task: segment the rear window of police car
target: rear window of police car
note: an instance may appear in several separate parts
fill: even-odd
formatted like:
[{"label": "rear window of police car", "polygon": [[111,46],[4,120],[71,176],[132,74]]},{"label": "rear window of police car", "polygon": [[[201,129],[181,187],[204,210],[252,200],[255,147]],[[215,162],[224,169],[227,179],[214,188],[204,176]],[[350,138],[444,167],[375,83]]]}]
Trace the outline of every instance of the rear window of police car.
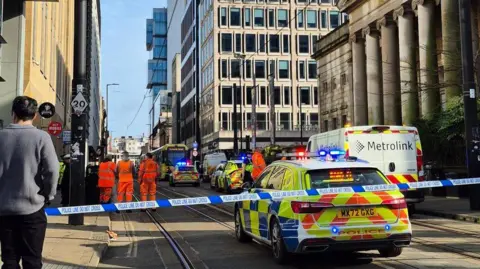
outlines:
[{"label": "rear window of police car", "polygon": [[332,169],[312,170],[307,171],[307,174],[310,175],[310,182],[311,188],[319,188],[342,187],[346,187],[360,185],[360,186],[367,185],[388,184],[385,178],[380,171],[374,168],[340,168],[336,169]]},{"label": "rear window of police car", "polygon": [[179,168],[178,166],[178,171],[187,172],[191,172],[195,171],[194,167],[192,166],[180,166]]}]

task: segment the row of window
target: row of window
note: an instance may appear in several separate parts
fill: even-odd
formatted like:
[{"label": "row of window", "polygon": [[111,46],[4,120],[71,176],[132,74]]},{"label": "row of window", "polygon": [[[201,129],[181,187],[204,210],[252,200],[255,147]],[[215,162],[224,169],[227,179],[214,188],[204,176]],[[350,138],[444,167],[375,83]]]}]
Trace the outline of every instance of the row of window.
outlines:
[{"label": "row of window", "polygon": [[202,72],[202,88],[206,88],[204,87],[210,84],[213,83],[214,79],[214,62],[212,61],[205,67],[204,68]]},{"label": "row of window", "polygon": [[202,65],[207,62],[211,57],[212,59],[214,52],[214,39],[212,35],[208,40],[208,41],[204,43],[203,47],[201,49],[201,62],[200,66],[204,66]]},{"label": "row of window", "polygon": [[200,37],[200,41],[203,43],[213,30],[214,23],[213,14],[214,13],[209,13],[202,23],[201,26]]},{"label": "row of window", "polygon": [[[219,7],[219,27],[231,27],[278,28],[289,27],[290,22],[294,19],[289,16],[291,15],[288,9],[274,8],[255,8],[223,7]],[[346,14],[341,15],[339,11],[335,10],[319,9],[297,9],[295,14],[296,18],[296,25],[298,29],[326,29],[334,29],[349,18]]]},{"label": "row of window", "polygon": [[[247,105],[252,105],[252,91],[254,87],[250,86],[240,87],[237,84],[237,89],[235,92],[232,86],[223,86],[219,87],[219,105],[233,105],[233,99],[235,93],[238,104]],[[297,105],[314,105],[318,105],[318,88],[316,87],[302,86],[297,88],[297,93],[299,93],[300,98],[297,99]],[[290,86],[276,86],[274,89],[274,99],[275,105],[291,106],[293,98],[292,92]],[[260,86],[256,88],[256,105],[261,106],[269,106],[270,101],[269,98],[269,88],[265,86]]]},{"label": "row of window", "polygon": [[[220,112],[218,114],[220,125],[220,130],[233,130],[235,123],[238,130],[251,128],[252,125],[251,116],[252,113],[237,113],[237,119],[234,123],[232,113],[228,112]],[[276,112],[276,129],[287,130],[293,130],[299,127],[293,125],[293,119],[294,113],[286,112]],[[301,120],[300,117],[300,113],[297,113],[298,125],[302,125],[304,130],[306,126],[318,126],[318,113],[301,113]],[[257,130],[270,130],[270,117],[269,113],[257,112],[256,114]]]},{"label": "row of window", "polygon": [[[276,53],[281,54],[291,54],[291,46],[290,42],[291,36],[287,34],[279,35],[281,34],[274,34],[240,33],[219,33],[219,52],[226,53],[230,53],[234,52],[241,53],[267,53],[272,54]],[[296,35],[297,49],[297,53],[308,55],[314,53],[315,44],[318,40],[318,36],[314,34],[310,35]]]},{"label": "row of window", "polygon": [[332,91],[336,89],[338,85],[343,86],[345,86],[347,83],[347,78],[345,73],[344,73],[340,75],[340,81],[337,82],[337,78],[336,77],[332,77],[330,81],[330,83],[326,80],[325,80],[321,83],[321,87],[322,93],[324,93],[328,92],[329,86]]},{"label": "row of window", "polygon": [[[219,0],[219,2],[237,2],[242,3],[240,2],[249,3],[269,3],[273,4],[284,3],[288,3],[291,1],[287,0],[239,0]],[[320,4],[324,5],[327,4],[335,6],[338,1],[339,0],[313,0],[309,1],[305,0],[296,0],[292,1],[295,2],[299,4],[305,4],[309,3],[309,5],[316,4]]]},{"label": "row of window", "polygon": [[347,115],[342,115],[341,120],[341,124],[339,127],[338,122],[338,118],[336,117],[332,118],[331,122],[327,119],[323,121],[322,130],[320,131],[325,132],[331,130],[335,130],[344,126],[348,123],[347,120]]},{"label": "row of window", "polygon": [[[221,59],[219,62],[219,78],[233,78],[252,79],[253,75],[256,78],[266,78],[266,74],[270,74],[275,73],[275,78],[280,79],[292,79],[291,62],[288,60],[245,60],[243,65],[241,59]],[[316,79],[317,71],[317,63],[313,60],[299,60],[297,63],[297,79]],[[266,64],[270,63],[267,71]]]}]

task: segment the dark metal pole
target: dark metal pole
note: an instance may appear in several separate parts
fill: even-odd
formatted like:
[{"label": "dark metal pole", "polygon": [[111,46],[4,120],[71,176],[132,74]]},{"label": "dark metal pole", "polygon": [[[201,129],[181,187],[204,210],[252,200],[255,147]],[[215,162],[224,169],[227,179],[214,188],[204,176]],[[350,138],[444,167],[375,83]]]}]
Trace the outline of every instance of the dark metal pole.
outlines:
[{"label": "dark metal pole", "polygon": [[240,105],[240,148],[242,152],[243,150],[243,127],[244,129],[243,122],[243,115],[242,111],[243,101],[243,91],[244,93],[242,86],[243,72],[244,64],[243,66],[244,61],[242,58],[242,61],[240,65],[240,78],[239,82],[240,94],[240,100],[238,100]]},{"label": "dark metal pole", "polygon": [[302,107],[301,96],[299,95],[297,96],[300,98],[299,107],[299,113],[300,129],[300,135],[301,145],[303,145],[303,128],[302,111]]},{"label": "dark metal pole", "polygon": [[238,154],[238,136],[237,132],[238,132],[237,112],[237,90],[236,83],[234,83],[233,86],[233,112],[232,116],[233,128],[233,146],[234,154]]},{"label": "dark metal pole", "polygon": [[[88,124],[87,115],[85,112],[78,116],[73,114],[72,108],[72,130],[71,165],[70,190],[70,206],[77,206],[85,204],[85,176],[86,158],[88,157],[86,151],[86,145]],[[78,89],[82,89],[86,85],[86,81],[87,37],[87,0],[75,0],[74,51],[74,61],[72,99],[73,100],[79,92]],[[83,214],[69,215],[69,225],[84,225],[84,218]],[[88,100],[89,90],[85,88],[82,93],[87,101]],[[79,155],[73,153],[80,153]]]},{"label": "dark metal pole", "polygon": [[[469,177],[479,177],[479,164],[478,153],[474,148],[473,136],[474,130],[478,130],[478,125],[475,83],[474,78],[472,40],[471,19],[471,0],[459,0],[459,13],[461,41],[462,70],[463,72],[463,90],[465,131],[466,153],[466,161]],[[470,208],[473,210],[480,210],[480,185],[471,185],[469,189],[470,203]]]},{"label": "dark metal pole", "polygon": [[276,130],[275,109],[275,105],[274,90],[275,70],[276,70],[273,65],[272,67],[274,67],[269,69],[274,71],[269,75],[269,85],[270,91],[269,95],[270,107],[270,127],[271,131],[270,135],[271,145],[275,145],[276,141]]},{"label": "dark metal pole", "polygon": [[195,43],[196,51],[195,55],[196,57],[195,62],[196,60],[196,73],[197,71],[196,78],[196,112],[195,110],[196,123],[195,127],[196,141],[198,145],[198,153],[197,157],[193,157],[197,160],[200,160],[200,156],[202,156],[202,145],[201,141],[202,139],[200,131],[200,121],[201,123],[200,114],[200,95],[201,91],[200,78],[200,74],[199,70],[201,70],[199,57],[201,49],[200,48],[199,38],[200,34],[199,5],[201,1],[200,0],[196,0],[196,4],[195,15],[196,25],[195,29],[196,33]]}]

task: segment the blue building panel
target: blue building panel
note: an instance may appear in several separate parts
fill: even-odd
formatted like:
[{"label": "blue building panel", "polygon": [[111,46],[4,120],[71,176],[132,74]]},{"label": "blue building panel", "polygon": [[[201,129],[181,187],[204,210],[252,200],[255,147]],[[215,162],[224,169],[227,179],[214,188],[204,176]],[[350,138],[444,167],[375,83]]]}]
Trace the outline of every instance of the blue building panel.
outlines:
[{"label": "blue building panel", "polygon": [[152,19],[147,19],[146,30],[147,28],[146,37],[146,41],[147,51],[149,51],[152,49],[153,43],[153,26],[154,24]]}]

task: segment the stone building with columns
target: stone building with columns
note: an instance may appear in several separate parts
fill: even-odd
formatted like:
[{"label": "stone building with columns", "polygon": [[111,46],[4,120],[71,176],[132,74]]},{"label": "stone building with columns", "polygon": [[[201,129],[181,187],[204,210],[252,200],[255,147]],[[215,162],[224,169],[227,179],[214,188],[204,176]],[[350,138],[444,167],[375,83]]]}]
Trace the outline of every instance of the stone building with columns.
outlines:
[{"label": "stone building with columns", "polygon": [[[341,116],[353,125],[382,124],[394,125],[411,124],[420,117],[425,118],[431,117],[444,106],[446,102],[462,93],[462,80],[458,0],[339,0],[337,6],[340,11],[349,14],[349,21],[317,42],[314,57],[317,61],[319,90],[319,121],[322,131],[335,129],[334,124]],[[478,55],[478,19],[479,1],[472,1],[472,24],[474,55]]]}]

